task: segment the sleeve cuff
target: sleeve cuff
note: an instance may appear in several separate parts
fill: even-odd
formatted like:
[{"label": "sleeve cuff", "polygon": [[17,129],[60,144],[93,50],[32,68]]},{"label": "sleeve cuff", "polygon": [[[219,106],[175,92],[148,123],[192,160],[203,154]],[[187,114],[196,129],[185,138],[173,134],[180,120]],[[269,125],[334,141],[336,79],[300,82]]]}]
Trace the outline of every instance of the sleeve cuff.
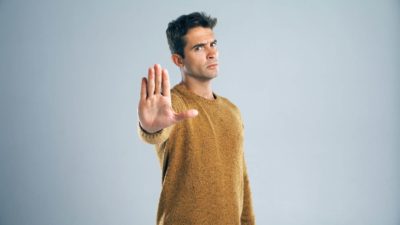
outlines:
[{"label": "sleeve cuff", "polygon": [[167,129],[163,129],[154,133],[149,133],[142,128],[139,121],[138,126],[138,133],[140,138],[145,142],[151,144],[160,144],[167,140],[169,136],[169,130],[171,129],[165,128]]}]

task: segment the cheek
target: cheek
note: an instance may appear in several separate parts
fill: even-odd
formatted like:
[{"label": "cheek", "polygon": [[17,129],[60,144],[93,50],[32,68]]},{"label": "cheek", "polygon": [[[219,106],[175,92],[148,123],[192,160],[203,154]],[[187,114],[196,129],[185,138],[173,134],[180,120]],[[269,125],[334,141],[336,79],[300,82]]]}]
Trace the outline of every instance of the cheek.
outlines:
[{"label": "cheek", "polygon": [[194,68],[201,64],[201,60],[198,57],[192,56],[189,58],[188,58],[187,62],[187,66],[191,68]]},{"label": "cheek", "polygon": [[207,60],[206,59],[205,55],[200,53],[195,53],[197,54],[191,54],[186,56],[185,64],[185,68],[186,67],[191,70],[201,70],[201,68],[205,65]]}]

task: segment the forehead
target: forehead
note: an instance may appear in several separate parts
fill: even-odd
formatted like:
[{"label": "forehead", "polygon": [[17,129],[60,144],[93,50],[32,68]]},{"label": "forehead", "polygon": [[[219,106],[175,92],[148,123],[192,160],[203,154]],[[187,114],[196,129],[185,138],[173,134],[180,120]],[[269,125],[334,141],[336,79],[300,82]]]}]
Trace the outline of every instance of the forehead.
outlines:
[{"label": "forehead", "polygon": [[200,27],[196,27],[190,29],[185,36],[186,43],[186,47],[190,47],[190,45],[192,45],[200,43],[210,42],[214,41],[214,34],[213,30],[209,28]]}]

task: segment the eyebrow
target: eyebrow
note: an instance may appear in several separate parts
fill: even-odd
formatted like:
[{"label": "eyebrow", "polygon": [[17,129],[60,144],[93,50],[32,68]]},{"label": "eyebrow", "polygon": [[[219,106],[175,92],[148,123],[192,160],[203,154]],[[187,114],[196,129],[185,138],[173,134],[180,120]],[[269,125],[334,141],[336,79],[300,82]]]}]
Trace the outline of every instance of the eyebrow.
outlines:
[{"label": "eyebrow", "polygon": [[[197,47],[201,47],[205,46],[208,42],[204,42],[206,43],[201,43],[194,45],[191,49],[191,50],[197,48]],[[217,40],[216,39],[212,41],[211,44],[213,44],[217,43]]]}]

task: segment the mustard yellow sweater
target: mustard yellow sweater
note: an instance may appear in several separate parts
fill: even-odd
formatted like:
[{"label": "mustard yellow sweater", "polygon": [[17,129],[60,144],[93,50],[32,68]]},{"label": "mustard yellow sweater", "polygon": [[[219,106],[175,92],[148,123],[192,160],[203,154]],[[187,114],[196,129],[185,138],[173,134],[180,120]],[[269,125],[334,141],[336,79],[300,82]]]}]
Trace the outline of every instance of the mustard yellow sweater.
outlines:
[{"label": "mustard yellow sweater", "polygon": [[157,225],[251,225],[255,224],[251,195],[243,149],[243,125],[238,108],[228,100],[214,94],[216,100],[209,100],[201,97],[191,92],[182,84],[178,84],[171,90],[172,104],[175,111],[179,112],[191,109],[197,109],[200,114],[196,117],[179,123],[154,134],[148,134],[139,127],[139,135],[146,143],[155,144],[156,150],[162,169],[162,188],[158,206]]}]

